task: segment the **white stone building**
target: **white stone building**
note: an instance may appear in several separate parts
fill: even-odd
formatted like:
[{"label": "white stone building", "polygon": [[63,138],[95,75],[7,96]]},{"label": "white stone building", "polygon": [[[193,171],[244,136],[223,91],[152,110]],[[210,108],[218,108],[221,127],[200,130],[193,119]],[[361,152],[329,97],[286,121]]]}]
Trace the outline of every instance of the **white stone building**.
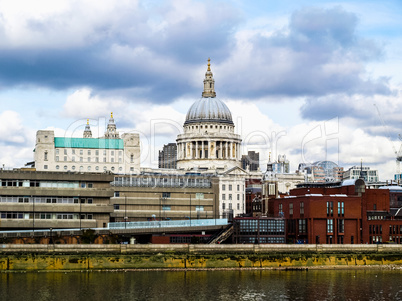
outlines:
[{"label": "white stone building", "polygon": [[113,117],[112,113],[104,137],[100,138],[92,138],[92,134],[88,121],[83,134],[83,138],[57,137],[54,136],[54,131],[42,130],[37,131],[34,158],[36,171],[60,171],[83,172],[103,172],[108,171],[121,174],[136,173],[140,172],[140,143],[138,134],[128,133],[123,134],[120,139]]}]

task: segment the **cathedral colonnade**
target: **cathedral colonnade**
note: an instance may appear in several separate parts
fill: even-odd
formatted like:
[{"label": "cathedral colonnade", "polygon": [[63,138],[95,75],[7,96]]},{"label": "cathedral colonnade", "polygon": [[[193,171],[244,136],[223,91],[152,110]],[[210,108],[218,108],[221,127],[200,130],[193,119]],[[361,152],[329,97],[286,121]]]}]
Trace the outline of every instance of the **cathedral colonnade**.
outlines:
[{"label": "cathedral colonnade", "polygon": [[227,140],[197,139],[193,139],[188,141],[182,141],[178,143],[177,154],[177,160],[210,159],[227,159],[240,160],[240,149],[241,145],[240,141]]}]

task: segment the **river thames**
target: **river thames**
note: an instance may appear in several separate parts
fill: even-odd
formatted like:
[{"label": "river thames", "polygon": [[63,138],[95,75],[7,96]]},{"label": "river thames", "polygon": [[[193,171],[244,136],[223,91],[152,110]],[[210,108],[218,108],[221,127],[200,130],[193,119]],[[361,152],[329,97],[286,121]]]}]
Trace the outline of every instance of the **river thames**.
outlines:
[{"label": "river thames", "polygon": [[162,301],[179,300],[311,300],[402,300],[402,269],[393,270],[371,269],[341,270],[258,270],[172,271],[83,272],[47,272],[1,273],[0,294],[0,300],[38,301],[47,300],[69,301],[86,300],[158,300]]}]

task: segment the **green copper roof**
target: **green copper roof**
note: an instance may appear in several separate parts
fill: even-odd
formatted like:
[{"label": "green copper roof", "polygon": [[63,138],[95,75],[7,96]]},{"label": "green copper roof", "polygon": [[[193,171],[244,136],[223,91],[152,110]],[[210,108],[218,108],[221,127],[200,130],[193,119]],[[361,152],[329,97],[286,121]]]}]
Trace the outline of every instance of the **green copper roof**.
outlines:
[{"label": "green copper roof", "polygon": [[124,144],[122,139],[112,139],[90,138],[69,138],[55,137],[54,140],[56,148],[79,148],[102,149],[124,149]]}]

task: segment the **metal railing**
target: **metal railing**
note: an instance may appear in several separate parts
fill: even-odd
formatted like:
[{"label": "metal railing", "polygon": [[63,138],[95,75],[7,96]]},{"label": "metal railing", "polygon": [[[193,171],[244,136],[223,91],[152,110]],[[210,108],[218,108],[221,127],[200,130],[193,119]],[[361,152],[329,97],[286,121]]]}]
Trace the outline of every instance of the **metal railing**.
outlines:
[{"label": "metal railing", "polygon": [[109,229],[139,229],[150,228],[185,227],[191,227],[223,225],[224,226],[228,225],[228,219],[194,219],[192,220],[186,220],[164,221],[155,221],[133,222],[119,222],[109,223],[108,226]]}]

